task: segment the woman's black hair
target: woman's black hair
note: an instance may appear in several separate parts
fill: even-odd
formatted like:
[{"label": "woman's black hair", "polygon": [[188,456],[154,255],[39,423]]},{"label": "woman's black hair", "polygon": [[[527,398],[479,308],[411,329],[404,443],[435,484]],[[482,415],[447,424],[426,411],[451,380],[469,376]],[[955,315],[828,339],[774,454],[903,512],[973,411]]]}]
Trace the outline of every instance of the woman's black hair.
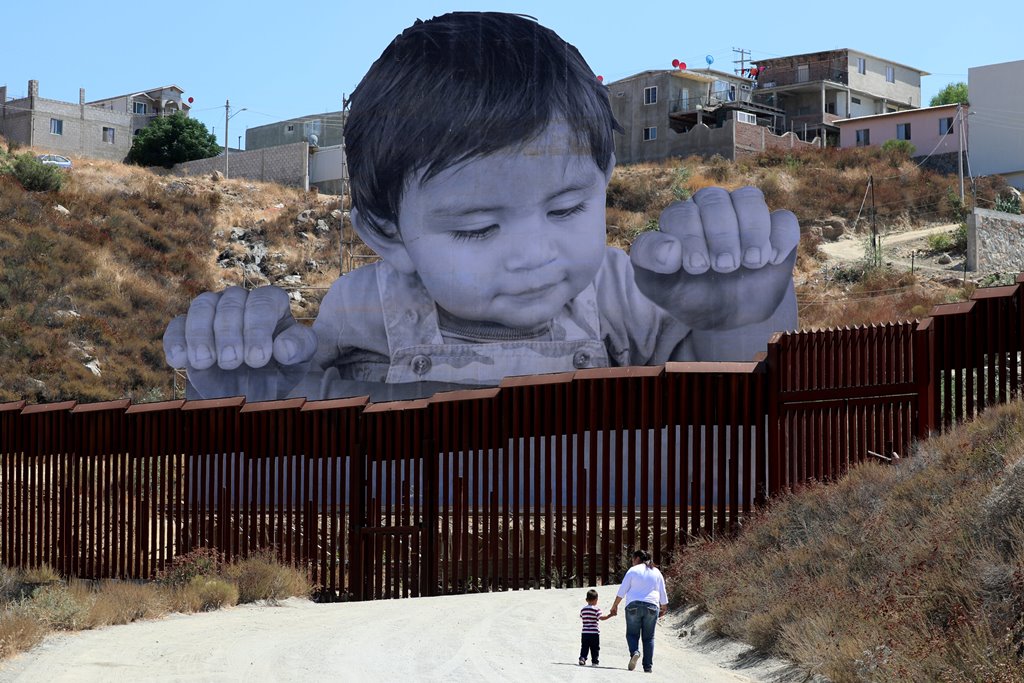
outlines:
[{"label": "woman's black hair", "polygon": [[651,564],[651,555],[647,551],[640,549],[636,549],[633,553],[633,558],[638,559],[642,562],[647,564]]}]

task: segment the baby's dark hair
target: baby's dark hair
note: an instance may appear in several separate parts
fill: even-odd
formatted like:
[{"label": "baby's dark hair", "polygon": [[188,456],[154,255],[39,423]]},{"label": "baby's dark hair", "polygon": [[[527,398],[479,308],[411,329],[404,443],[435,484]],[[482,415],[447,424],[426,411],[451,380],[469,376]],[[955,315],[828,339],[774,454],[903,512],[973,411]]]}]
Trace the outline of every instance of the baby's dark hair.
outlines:
[{"label": "baby's dark hair", "polygon": [[398,225],[398,208],[405,186],[414,173],[424,171],[423,181],[462,161],[529,143],[555,120],[567,123],[581,149],[587,149],[601,171],[609,169],[614,149],[613,131],[622,131],[612,115],[606,87],[599,82],[576,48],[530,18],[514,14],[487,12],[456,12],[417,22],[395,38],[372,65],[352,95],[344,133],[353,204],[371,229],[380,230],[381,219]]},{"label": "baby's dark hair", "polygon": [[589,589],[586,595],[586,599],[588,602],[597,600],[599,596],[596,589]]}]

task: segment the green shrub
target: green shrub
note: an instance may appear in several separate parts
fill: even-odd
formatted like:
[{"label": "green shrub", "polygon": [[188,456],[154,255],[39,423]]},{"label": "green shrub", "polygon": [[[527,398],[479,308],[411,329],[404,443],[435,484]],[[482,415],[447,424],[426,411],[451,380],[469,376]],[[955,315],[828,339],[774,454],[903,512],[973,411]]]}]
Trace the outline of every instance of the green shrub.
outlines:
[{"label": "green shrub", "polygon": [[890,139],[882,144],[881,150],[892,157],[896,156],[904,158],[908,158],[913,155],[916,150],[915,146],[908,140],[904,140]]},{"label": "green shrub", "polygon": [[1002,212],[1014,214],[1021,214],[1021,197],[1017,194],[1012,194],[1008,195],[1000,195],[995,198],[995,210]]},{"label": "green shrub", "polygon": [[34,614],[52,629],[57,630],[77,630],[85,623],[88,612],[88,606],[77,602],[67,587],[61,584],[42,586],[34,592],[29,604]]},{"label": "green shrub", "polygon": [[221,579],[202,576],[193,578],[188,587],[195,593],[200,611],[210,611],[237,604],[239,600],[239,590],[236,586]]},{"label": "green shrub", "polygon": [[304,573],[296,568],[280,564],[271,552],[263,552],[236,563],[226,569],[227,575],[237,584],[239,593],[238,602],[245,603],[265,600],[272,603],[288,597],[309,595],[311,588]]},{"label": "green shrub", "polygon": [[947,232],[942,232],[933,234],[927,236],[927,243],[929,251],[934,253],[941,252],[947,252],[952,250],[954,242],[952,234]]},{"label": "green shrub", "polygon": [[157,581],[166,585],[179,586],[191,583],[195,577],[220,575],[222,567],[222,557],[216,550],[208,548],[198,548],[188,553],[175,557],[167,568],[158,574]]},{"label": "green shrub", "polygon": [[16,178],[26,190],[36,192],[54,192],[60,190],[63,184],[64,176],[61,170],[56,166],[44,164],[29,153],[17,155],[13,168],[13,173]]}]

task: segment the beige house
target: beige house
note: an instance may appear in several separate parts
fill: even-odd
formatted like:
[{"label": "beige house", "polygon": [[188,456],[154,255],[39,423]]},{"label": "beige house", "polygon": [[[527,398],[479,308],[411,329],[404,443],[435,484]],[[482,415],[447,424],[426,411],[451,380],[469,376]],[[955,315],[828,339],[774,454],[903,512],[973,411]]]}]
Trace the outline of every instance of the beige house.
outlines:
[{"label": "beige house", "polygon": [[968,129],[966,113],[957,103],[895,112],[837,120],[833,123],[840,129],[840,147],[880,146],[889,140],[905,140],[914,146],[913,157],[921,159],[927,158],[926,166],[945,172],[955,172],[957,168],[957,156],[962,146],[965,153]]},{"label": "beige house", "polygon": [[788,129],[804,139],[824,135],[830,142],[838,138],[839,132],[836,122],[842,119],[903,111],[921,107],[920,85],[922,77],[929,73],[867,53],[846,48],[770,59],[758,60],[757,93],[771,104],[785,112]]},{"label": "beige house", "polygon": [[190,104],[182,99],[183,90],[174,84],[144,91],[88,102],[89,105],[119,112],[127,113],[132,116],[132,135],[136,135],[151,122],[154,118],[181,113],[188,116]]}]

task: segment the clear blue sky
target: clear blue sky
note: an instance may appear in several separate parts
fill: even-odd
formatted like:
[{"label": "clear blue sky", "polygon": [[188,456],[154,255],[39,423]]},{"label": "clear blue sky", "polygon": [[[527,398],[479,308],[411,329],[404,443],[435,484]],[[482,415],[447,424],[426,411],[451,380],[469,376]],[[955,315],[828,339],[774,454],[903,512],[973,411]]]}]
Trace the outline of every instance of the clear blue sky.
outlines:
[{"label": "clear blue sky", "polygon": [[39,80],[41,97],[77,102],[80,86],[90,101],[168,84],[180,85],[195,101],[192,112],[223,140],[225,99],[230,98],[233,110],[249,108],[231,118],[230,133],[232,146],[245,129],[282,119],[341,109],[342,93],[350,93],[389,41],[415,20],[455,10],[497,10],[529,14],[576,46],[605,83],[651,68],[671,68],[672,59],[684,60],[691,67],[703,67],[709,53],[717,70],[732,70],[735,47],[749,50],[753,59],[849,47],[929,72],[921,84],[924,103],[948,82],[966,80],[969,67],[1024,59],[1017,2],[984,0],[963,4],[864,1],[856,3],[702,3],[655,0],[636,2],[490,2],[476,0],[468,5],[429,1],[368,2],[348,0],[292,2],[221,0],[181,0],[157,3],[110,1],[98,5],[78,0],[51,0],[44,4],[15,1],[5,3],[0,32],[0,84],[7,84],[9,97],[24,96],[29,79]]}]

